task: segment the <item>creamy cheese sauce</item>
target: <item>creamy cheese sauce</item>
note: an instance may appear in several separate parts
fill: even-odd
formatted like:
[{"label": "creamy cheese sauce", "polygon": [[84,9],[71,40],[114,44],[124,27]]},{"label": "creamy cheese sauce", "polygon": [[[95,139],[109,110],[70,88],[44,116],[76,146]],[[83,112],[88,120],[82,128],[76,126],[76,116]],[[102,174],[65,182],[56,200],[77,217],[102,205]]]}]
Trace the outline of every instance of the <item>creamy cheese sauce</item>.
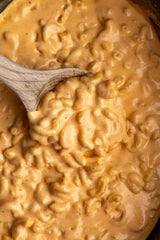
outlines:
[{"label": "creamy cheese sauce", "polygon": [[0,240],[145,240],[160,215],[160,78],[160,43],[154,31],[146,19],[125,0],[26,0],[16,0],[0,15],[0,53],[12,60],[29,68],[48,69],[63,67],[80,67],[94,72],[94,77],[68,80],[57,87],[54,92],[49,92],[42,101],[37,111],[28,113],[28,117],[21,102],[14,93],[1,83],[0,88]]}]

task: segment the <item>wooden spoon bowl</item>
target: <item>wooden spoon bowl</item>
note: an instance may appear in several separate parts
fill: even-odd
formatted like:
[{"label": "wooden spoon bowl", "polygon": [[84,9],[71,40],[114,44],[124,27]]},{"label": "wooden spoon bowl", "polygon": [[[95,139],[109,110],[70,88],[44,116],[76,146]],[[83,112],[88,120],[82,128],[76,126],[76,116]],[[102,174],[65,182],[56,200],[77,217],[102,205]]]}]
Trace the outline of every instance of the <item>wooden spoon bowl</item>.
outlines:
[{"label": "wooden spoon bowl", "polygon": [[19,97],[23,103],[25,107],[28,112],[36,110],[41,99],[48,91],[52,89],[61,82],[68,78],[79,77],[86,75],[90,75],[92,73],[91,72],[77,68],[68,68],[49,70],[35,70],[26,68],[15,63],[11,61],[5,57],[1,55],[0,56],[0,81],[1,81],[14,91]]}]

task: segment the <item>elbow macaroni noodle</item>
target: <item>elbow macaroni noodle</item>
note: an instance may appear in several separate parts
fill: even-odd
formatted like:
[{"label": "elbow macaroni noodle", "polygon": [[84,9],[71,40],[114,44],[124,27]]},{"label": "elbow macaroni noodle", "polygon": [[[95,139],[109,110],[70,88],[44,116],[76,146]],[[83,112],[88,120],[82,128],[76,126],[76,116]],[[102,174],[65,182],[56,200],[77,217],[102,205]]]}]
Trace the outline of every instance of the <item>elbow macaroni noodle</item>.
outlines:
[{"label": "elbow macaroni noodle", "polygon": [[45,95],[37,111],[28,113],[28,120],[24,109],[18,98],[7,87],[0,83],[0,240],[139,240],[145,240],[159,217],[160,211],[160,159],[159,155],[160,139],[160,122],[159,105],[160,45],[154,31],[146,19],[125,0],[101,0],[97,1],[89,0],[66,0],[52,1],[32,0],[28,1],[16,0],[0,15],[0,53],[18,63],[27,67],[39,69],[49,69],[63,67],[80,67],[94,72],[94,77],[67,80]]}]

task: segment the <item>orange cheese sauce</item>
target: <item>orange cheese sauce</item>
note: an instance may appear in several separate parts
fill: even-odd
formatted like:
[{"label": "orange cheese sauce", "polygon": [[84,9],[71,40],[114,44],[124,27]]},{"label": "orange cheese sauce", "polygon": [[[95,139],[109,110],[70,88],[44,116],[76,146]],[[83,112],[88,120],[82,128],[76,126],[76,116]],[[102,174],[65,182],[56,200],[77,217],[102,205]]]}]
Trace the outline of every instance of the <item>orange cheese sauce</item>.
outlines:
[{"label": "orange cheese sauce", "polygon": [[160,44],[156,34],[147,20],[125,0],[23,0],[14,0],[0,16],[0,53],[17,63],[29,68],[42,69],[50,69],[64,67],[79,67],[92,71],[95,76],[88,78],[70,79],[61,84],[53,91],[46,94],[36,112],[26,113],[23,105],[15,94],[0,82],[0,240],[129,240],[145,240],[151,231],[160,215],[160,78]]}]

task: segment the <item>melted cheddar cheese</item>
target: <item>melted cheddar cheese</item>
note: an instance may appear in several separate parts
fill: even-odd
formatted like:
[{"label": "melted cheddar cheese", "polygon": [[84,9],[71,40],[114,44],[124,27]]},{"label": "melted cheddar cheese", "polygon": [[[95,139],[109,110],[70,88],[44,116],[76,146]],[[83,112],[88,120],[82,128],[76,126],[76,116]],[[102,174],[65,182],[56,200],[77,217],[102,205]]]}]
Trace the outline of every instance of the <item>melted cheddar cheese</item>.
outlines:
[{"label": "melted cheddar cheese", "polygon": [[26,113],[23,105],[15,94],[0,82],[0,240],[145,240],[156,222],[160,214],[160,44],[158,38],[147,20],[127,0],[14,0],[0,16],[0,53],[15,62],[29,68],[40,69],[49,69],[65,67],[78,67],[92,71],[95,76],[70,79],[62,83],[44,97],[37,111]]}]

